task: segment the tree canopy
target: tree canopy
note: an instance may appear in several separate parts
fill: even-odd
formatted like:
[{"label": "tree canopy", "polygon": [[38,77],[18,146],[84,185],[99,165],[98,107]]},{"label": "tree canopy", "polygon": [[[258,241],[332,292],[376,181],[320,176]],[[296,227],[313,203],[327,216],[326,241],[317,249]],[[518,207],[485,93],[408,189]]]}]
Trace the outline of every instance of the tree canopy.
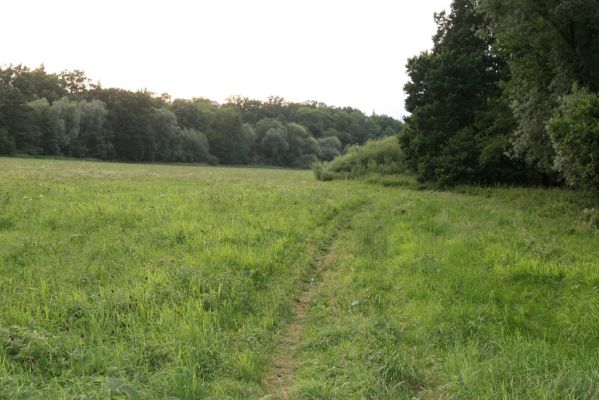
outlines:
[{"label": "tree canopy", "polygon": [[599,106],[596,101],[599,81],[599,0],[454,0],[449,13],[435,15],[438,29],[433,41],[433,49],[408,60],[407,69],[410,80],[404,87],[407,95],[406,109],[411,113],[400,139],[409,166],[421,180],[445,184],[465,182],[487,183],[568,184],[576,187],[599,188],[592,176],[599,175],[596,162],[599,125]]},{"label": "tree canopy", "polygon": [[317,102],[293,103],[279,97],[270,97],[266,102],[238,96],[230,97],[223,105],[202,97],[171,100],[168,94],[157,95],[147,91],[131,91],[115,88],[102,88],[100,84],[94,84],[81,70],[63,71],[57,74],[48,73],[43,66],[33,69],[21,65],[0,67],[0,154],[55,155],[77,157],[91,157],[108,160],[152,162],[188,162],[232,164],[257,164],[304,167],[320,159],[329,159],[340,153],[344,147],[371,139],[398,134],[403,127],[403,122],[387,116],[367,115],[356,109],[331,107]]}]

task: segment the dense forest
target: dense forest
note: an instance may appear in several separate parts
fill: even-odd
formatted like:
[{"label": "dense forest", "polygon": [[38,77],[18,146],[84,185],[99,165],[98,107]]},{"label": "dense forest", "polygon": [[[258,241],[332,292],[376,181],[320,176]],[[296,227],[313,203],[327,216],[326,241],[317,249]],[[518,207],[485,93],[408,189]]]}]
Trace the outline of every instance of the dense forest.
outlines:
[{"label": "dense forest", "polygon": [[223,105],[204,98],[172,100],[168,94],[157,96],[147,91],[130,91],[112,88],[106,89],[92,82],[81,70],[66,71],[56,74],[47,72],[43,66],[32,69],[22,65],[0,67],[0,154],[50,155],[140,162],[197,162],[215,164],[251,164],[305,167],[318,160],[331,160],[350,145],[363,143],[369,140],[398,134],[404,126],[402,122],[384,115],[367,116],[357,109],[331,107],[318,102],[292,103],[280,97],[271,97],[266,102],[240,97],[230,97]]},{"label": "dense forest", "polygon": [[406,108],[410,113],[400,139],[408,167],[415,172],[419,180],[448,185],[459,183],[507,183],[557,185],[566,184],[573,187],[599,189],[599,0],[454,0],[450,12],[435,15],[438,29],[433,41],[433,48],[410,59],[407,66],[410,81],[404,88],[407,95]]}]

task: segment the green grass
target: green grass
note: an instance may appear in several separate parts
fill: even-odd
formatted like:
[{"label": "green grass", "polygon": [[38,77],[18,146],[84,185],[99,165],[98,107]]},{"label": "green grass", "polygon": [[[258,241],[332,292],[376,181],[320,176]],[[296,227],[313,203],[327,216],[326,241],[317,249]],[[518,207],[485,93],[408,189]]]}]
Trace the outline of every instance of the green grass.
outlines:
[{"label": "green grass", "polygon": [[335,245],[335,263],[320,277],[302,335],[294,391],[300,399],[504,398],[599,399],[599,203],[592,195],[561,190],[460,188],[452,192],[416,191],[408,178],[370,178],[371,183],[354,181],[317,182],[309,171],[126,164],[0,158],[0,399],[259,399],[268,394],[261,382],[270,369],[269,361],[286,325],[293,317],[294,300],[320,253],[341,225],[347,226]]},{"label": "green grass", "polygon": [[486,399],[490,398],[599,399],[599,236],[582,210],[594,202],[591,197],[574,192],[525,189],[462,189],[470,194],[414,191],[380,188],[371,192],[371,207],[354,219],[352,228],[338,246],[339,253],[336,265],[324,278],[319,295],[311,304],[311,320],[305,331],[301,357],[303,361],[297,389],[303,399],[347,398],[397,399],[424,398]]},{"label": "green grass", "polygon": [[147,399],[175,396],[181,399],[216,398],[254,398],[263,392],[259,382],[267,366],[275,332],[291,317],[291,300],[299,279],[311,268],[314,250],[333,233],[341,218],[362,201],[349,187],[330,187],[315,181],[309,172],[271,170],[111,164],[78,162],[0,159],[0,364],[0,398],[77,398],[84,393],[87,399],[117,397]]}]

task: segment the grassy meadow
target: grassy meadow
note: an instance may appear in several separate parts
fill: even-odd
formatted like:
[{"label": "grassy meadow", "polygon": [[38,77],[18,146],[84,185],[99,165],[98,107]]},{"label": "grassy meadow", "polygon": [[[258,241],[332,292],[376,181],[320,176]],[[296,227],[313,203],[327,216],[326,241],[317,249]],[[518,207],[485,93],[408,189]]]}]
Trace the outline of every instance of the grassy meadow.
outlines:
[{"label": "grassy meadow", "polygon": [[[378,180],[318,182],[309,171],[271,169],[127,164],[0,158],[0,399],[275,399],[264,381],[272,369],[271,359],[294,318],[294,305],[307,284],[314,290],[302,324],[294,360],[290,397],[301,399],[463,399],[496,398],[599,399],[599,202],[591,195],[560,190],[460,188],[451,192],[416,191],[405,178]],[[315,276],[319,262],[327,252],[332,262]]]}]

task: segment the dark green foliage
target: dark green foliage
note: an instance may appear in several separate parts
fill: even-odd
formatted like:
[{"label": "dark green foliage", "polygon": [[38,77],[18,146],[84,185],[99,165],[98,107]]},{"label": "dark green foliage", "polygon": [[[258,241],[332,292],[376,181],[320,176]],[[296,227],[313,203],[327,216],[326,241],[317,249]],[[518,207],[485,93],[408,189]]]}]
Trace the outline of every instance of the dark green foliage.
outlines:
[{"label": "dark green foliage", "polygon": [[192,128],[184,128],[180,133],[180,144],[177,150],[175,158],[177,161],[188,162],[207,162],[214,163],[209,152],[209,144],[208,140],[204,134]]},{"label": "dark green foliage", "polygon": [[508,56],[512,77],[507,83],[506,90],[518,122],[518,128],[515,133],[513,150],[515,155],[524,158],[546,172],[553,172],[554,149],[545,126],[559,105],[559,98],[568,94],[574,83],[593,91],[599,91],[599,0],[482,0],[482,6],[492,21],[491,27],[498,35],[497,51]]},{"label": "dark green foliage", "polygon": [[311,166],[317,179],[321,180],[344,179],[352,179],[364,176],[370,174],[401,174],[406,172],[406,168],[405,157],[398,140],[396,136],[374,141],[370,141],[363,145],[359,146],[351,146],[346,153],[327,163],[316,163]]},{"label": "dark green foliage", "polygon": [[247,137],[243,135],[241,115],[235,110],[230,108],[219,108],[216,112],[207,133],[208,139],[210,144],[211,152],[222,164],[247,164],[250,159],[250,152],[252,144],[247,141]]},{"label": "dark green foliage", "polygon": [[0,128],[0,155],[13,155],[16,149],[15,146],[14,139],[8,132],[5,128]]},{"label": "dark green foliage", "polygon": [[319,138],[317,141],[319,148],[320,158],[325,161],[329,161],[340,155],[341,147],[341,141],[335,136],[329,136],[327,137]]},{"label": "dark green foliage", "polygon": [[260,144],[260,149],[266,158],[276,165],[283,165],[285,161],[285,155],[289,149],[289,144],[287,141],[287,129],[280,127],[282,128],[270,128],[262,137]]},{"label": "dark green foliage", "polygon": [[151,97],[148,93],[142,92],[135,93],[119,89],[103,89],[93,92],[94,97],[104,102],[108,110],[108,122],[112,130],[112,139],[117,159],[125,161],[155,161],[154,144],[151,140],[151,121],[153,114]]},{"label": "dark green foliage", "polygon": [[319,147],[318,143],[310,133],[306,127],[295,123],[291,123],[287,125],[287,139],[289,146],[287,157],[287,162],[291,165],[304,167],[310,165],[310,161],[318,159]]},{"label": "dark green foliage", "polygon": [[[420,180],[448,184],[463,182],[485,182],[497,180],[492,170],[515,168],[503,154],[507,151],[508,142],[497,138],[506,137],[512,130],[510,109],[502,106],[500,82],[506,71],[505,63],[489,50],[494,43],[493,35],[483,33],[486,23],[485,17],[478,11],[476,2],[472,0],[455,0],[449,15],[443,13],[436,15],[438,30],[434,38],[434,47],[432,51],[423,53],[409,60],[407,67],[410,80],[404,88],[407,94],[406,107],[412,114],[408,119],[407,127],[400,138],[409,164]],[[489,126],[494,120],[502,123]],[[503,177],[509,179],[509,173]]]},{"label": "dark green foliage", "polygon": [[78,105],[80,114],[79,137],[79,144],[82,155],[103,159],[111,159],[114,155],[114,148],[111,139],[107,118],[108,111],[105,104],[98,100],[87,101],[83,100]]},{"label": "dark green foliage", "polygon": [[208,128],[213,115],[216,109],[215,105],[209,100],[201,98],[195,98],[192,100],[178,99],[174,100],[171,106],[172,111],[175,113],[177,120],[181,127],[196,129],[200,131],[206,131]]},{"label": "dark green foliage", "polygon": [[[581,163],[592,169],[590,160],[599,157],[597,149],[588,138],[594,136],[589,108],[573,106],[577,94],[570,98],[572,87],[580,87],[591,96],[599,90],[599,1],[595,0],[454,0],[449,14],[442,13],[435,16],[438,27],[432,51],[423,53],[409,60],[407,67],[410,80],[406,85],[406,109],[412,113],[407,119],[407,126],[400,138],[409,166],[421,181],[428,181],[445,186],[461,183],[514,183],[554,185],[564,181],[579,187],[595,187],[588,171],[582,172]],[[588,122],[574,126],[572,115],[576,115]],[[566,137],[578,139],[576,144],[559,142]],[[548,125],[549,121],[555,132],[549,136]],[[585,159],[577,161],[573,149]]]},{"label": "dark green foliage", "polygon": [[32,118],[30,113],[31,109],[27,106],[28,99],[17,85],[19,74],[24,73],[24,68],[20,67],[8,67],[0,70],[0,127],[6,131],[7,138],[5,140],[6,143],[14,143],[15,151],[28,154],[38,154],[41,150],[39,146],[40,136],[39,130],[33,125]]},{"label": "dark green foliage", "polygon": [[48,74],[43,67],[32,70],[20,65],[0,68],[0,154],[55,155],[141,162],[200,162],[235,165],[254,164],[305,167],[320,159],[329,160],[339,154],[344,146],[399,133],[404,123],[390,117],[374,115],[368,117],[360,111],[350,108],[334,108],[318,102],[295,103],[287,102],[281,97],[270,97],[264,102],[241,97],[231,97],[222,105],[205,98],[179,99],[171,100],[168,94],[157,96],[147,91],[133,92],[115,88],[104,89],[99,85],[93,85],[82,70],[63,71],[59,74]]},{"label": "dark green foliage", "polygon": [[580,188],[588,187],[599,190],[599,93],[590,93],[586,90],[576,89],[573,94],[564,98],[558,111],[549,122],[548,129],[556,151],[555,167],[564,177],[569,185]]}]

